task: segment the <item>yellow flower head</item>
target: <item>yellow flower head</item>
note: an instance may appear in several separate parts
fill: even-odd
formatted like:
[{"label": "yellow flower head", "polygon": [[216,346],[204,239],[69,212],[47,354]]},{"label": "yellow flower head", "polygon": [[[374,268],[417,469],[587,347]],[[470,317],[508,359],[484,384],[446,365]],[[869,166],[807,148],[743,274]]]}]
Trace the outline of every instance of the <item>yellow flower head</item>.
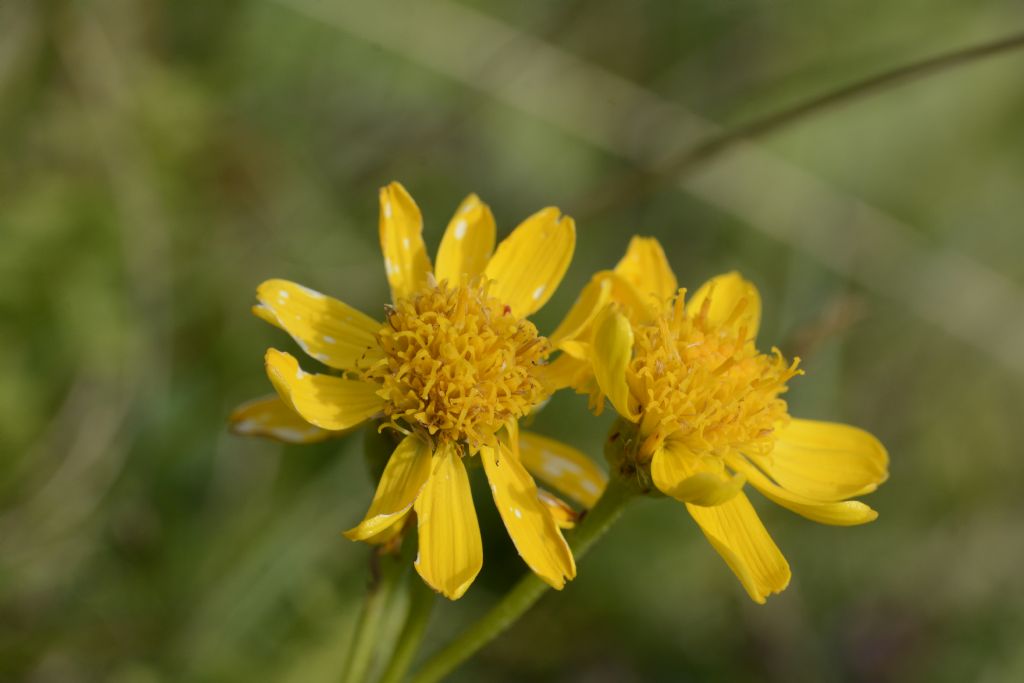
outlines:
[{"label": "yellow flower head", "polygon": [[476,448],[489,441],[498,427],[527,414],[546,396],[537,372],[551,348],[531,322],[517,318],[503,301],[489,295],[487,281],[479,280],[460,286],[451,286],[446,282],[408,299],[399,300],[387,314],[387,322],[377,336],[385,356],[363,371],[363,379],[381,384],[385,402],[384,413],[398,430],[406,425],[423,430],[428,437],[467,442]]},{"label": "yellow flower head", "polygon": [[333,374],[306,373],[292,355],[271,348],[266,355],[267,372],[280,398],[261,399],[241,406],[231,418],[235,432],[269,436],[287,441],[309,442],[343,433],[372,418],[404,436],[387,463],[365,520],[345,534],[351,539],[380,543],[394,538],[415,510],[419,534],[418,572],[429,585],[453,600],[462,595],[482,568],[481,540],[463,458],[479,454],[497,507],[520,555],[533,571],[557,589],[576,575],[573,557],[559,529],[573,525],[573,510],[537,486],[528,469],[544,482],[586,507],[593,505],[605,482],[604,474],[582,455],[562,444],[517,430],[517,420],[537,408],[550,394],[546,360],[553,347],[526,318],[545,304],[558,286],[570,262],[575,243],[575,223],[552,207],[528,217],[494,250],[496,228],[490,209],[473,194],[465,199],[447,227],[433,270],[422,239],[422,216],[403,186],[394,182],[380,191],[380,240],[393,301],[385,309],[382,323],[326,295],[287,281],[271,279],[258,287],[255,314],[289,333],[306,353],[338,372]]},{"label": "yellow flower head", "polygon": [[616,269],[596,275],[554,337],[564,354],[555,362],[561,382],[591,392],[598,411],[607,398],[630,427],[617,434],[621,474],[636,477],[683,503],[756,602],[784,589],[790,580],[789,566],[763,526],[742,490],[748,481],[769,499],[812,520],[835,525],[863,524],[878,517],[870,507],[848,498],[871,492],[887,478],[888,457],[884,448],[872,435],[850,426],[790,418],[783,395],[791,378],[800,373],[797,361],[787,362],[776,348],[769,354],[759,353],[755,344],[762,303],[755,287],[735,272],[713,278],[687,300],[655,239],[634,238]]}]

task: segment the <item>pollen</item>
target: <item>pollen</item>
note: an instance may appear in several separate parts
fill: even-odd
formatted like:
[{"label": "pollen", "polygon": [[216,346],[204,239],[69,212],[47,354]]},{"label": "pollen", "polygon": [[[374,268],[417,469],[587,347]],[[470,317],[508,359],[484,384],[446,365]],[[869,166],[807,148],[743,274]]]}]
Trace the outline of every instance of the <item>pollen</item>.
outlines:
[{"label": "pollen", "polygon": [[715,323],[708,318],[712,299],[706,299],[699,310],[688,315],[684,305],[685,290],[681,290],[665,314],[654,322],[635,328],[634,356],[627,369],[627,381],[642,410],[640,457],[646,460],[667,439],[680,440],[694,452],[723,455],[733,449],[768,454],[774,443],[773,431],[789,421],[787,404],[780,396],[787,391],[787,380],[803,372],[798,369],[799,359],[788,363],[777,348],[768,354],[758,352],[745,326],[735,324],[747,303],[741,299],[726,320]]},{"label": "pollen", "polygon": [[488,284],[481,279],[464,285],[450,286],[447,282],[433,283],[408,298],[400,299],[387,312],[387,321],[377,336],[385,357],[363,372],[365,379],[381,383],[380,395],[386,399],[385,417],[395,429],[418,432],[433,440],[464,441],[474,450],[489,442],[500,427],[529,413],[546,395],[536,373],[551,348],[532,323],[516,317],[508,306],[488,294]]}]

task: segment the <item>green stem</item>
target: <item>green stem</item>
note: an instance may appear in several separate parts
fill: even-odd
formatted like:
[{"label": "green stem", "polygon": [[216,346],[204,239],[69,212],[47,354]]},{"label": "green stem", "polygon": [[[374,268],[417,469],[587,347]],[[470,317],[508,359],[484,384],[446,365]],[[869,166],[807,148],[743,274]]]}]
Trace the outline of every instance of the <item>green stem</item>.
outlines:
[{"label": "green stem", "polygon": [[365,680],[372,661],[373,650],[378,641],[378,631],[404,565],[399,556],[381,554],[375,550],[374,561],[378,563],[379,574],[369,587],[349,651],[346,664],[341,679],[343,683],[361,683]]},{"label": "green stem", "polygon": [[406,674],[421,643],[437,594],[422,581],[418,575],[414,574],[408,577],[410,597],[410,602],[406,618],[390,661],[379,683],[400,683]]},{"label": "green stem", "polygon": [[[530,608],[550,586],[529,572],[485,615],[453,642],[429,659],[413,678],[411,683],[433,683],[440,680],[510,626]],[[637,494],[636,489],[617,477],[613,477],[598,503],[585,517],[569,539],[575,558],[579,560],[620,515],[626,502]]]},{"label": "green stem", "polygon": [[597,189],[581,200],[569,204],[580,207],[571,214],[579,221],[631,203],[673,181],[700,165],[720,156],[742,142],[761,138],[824,111],[867,97],[894,87],[984,59],[1024,48],[1024,32],[1018,32],[1003,38],[937,55],[890,69],[847,84],[781,110],[714,134],[650,169],[639,171],[632,170]]}]

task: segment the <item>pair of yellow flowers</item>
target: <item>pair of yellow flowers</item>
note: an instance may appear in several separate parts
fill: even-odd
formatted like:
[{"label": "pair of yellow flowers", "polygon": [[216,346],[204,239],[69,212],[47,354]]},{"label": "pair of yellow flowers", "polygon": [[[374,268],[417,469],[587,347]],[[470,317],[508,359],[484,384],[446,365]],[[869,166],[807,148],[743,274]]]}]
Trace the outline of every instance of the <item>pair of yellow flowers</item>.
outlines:
[{"label": "pair of yellow flowers", "polygon": [[611,476],[633,477],[639,486],[680,500],[755,602],[786,588],[791,570],[742,490],[747,482],[774,502],[815,521],[847,526],[872,521],[878,514],[853,497],[873,491],[887,476],[888,454],[875,437],[851,426],[790,418],[781,395],[798,369],[776,350],[764,355],[754,347],[762,308],[757,289],[734,272],[714,278],[687,300],[656,239],[634,237],[618,265],[593,277],[559,327],[546,339],[527,318],[548,302],[568,268],[575,246],[575,222],[552,207],[526,218],[495,250],[496,226],[491,210],[474,195],[465,198],[448,225],[432,268],[422,237],[422,214],[405,188],[395,182],[380,190],[380,240],[393,300],[381,322],[331,297],[287,281],[273,279],[258,286],[255,314],[291,335],[300,348],[335,372],[307,373],[290,353],[268,349],[265,367],[278,395],[243,404],[231,417],[234,431],[305,444],[342,434],[371,419],[397,438],[365,518],[345,535],[372,543],[391,543],[415,518],[419,545],[415,567],[424,581],[451,600],[462,596],[483,566],[481,542],[465,461],[479,455],[498,511],[522,559],[537,575],[557,590],[577,574],[573,555],[561,532],[578,518],[574,507],[536,484],[534,478],[585,510],[596,504],[608,478],[590,459],[565,444],[518,429],[518,420],[539,409],[554,391],[568,387],[590,394],[595,411],[609,401],[621,417],[610,438],[617,441]]}]

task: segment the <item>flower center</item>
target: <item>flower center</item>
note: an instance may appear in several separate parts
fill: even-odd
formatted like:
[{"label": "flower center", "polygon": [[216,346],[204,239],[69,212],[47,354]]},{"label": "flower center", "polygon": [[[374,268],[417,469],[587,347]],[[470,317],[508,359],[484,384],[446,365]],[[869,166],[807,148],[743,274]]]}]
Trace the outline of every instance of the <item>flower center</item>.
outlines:
[{"label": "flower center", "polygon": [[634,395],[640,398],[643,415],[640,431],[642,440],[641,457],[649,457],[666,438],[682,440],[693,452],[721,454],[732,449],[767,453],[773,446],[773,431],[788,420],[787,405],[779,396],[787,390],[786,381],[802,372],[797,369],[799,358],[789,364],[775,347],[770,354],[758,353],[745,327],[735,325],[746,302],[741,302],[725,322],[714,323],[707,318],[711,300],[706,300],[700,311],[690,317],[685,311],[683,291],[679,293],[671,310],[658,320],[635,331],[635,354],[627,370],[627,380]]},{"label": "flower center", "polygon": [[410,297],[397,301],[387,314],[387,322],[377,334],[386,359],[364,372],[366,378],[382,383],[381,395],[388,400],[384,411],[393,426],[404,431],[403,426],[436,438],[468,442],[472,450],[487,442],[504,423],[524,416],[545,397],[543,388],[535,372],[549,352],[549,344],[532,323],[515,317],[508,306],[488,294],[487,282],[478,281],[462,286],[449,286],[447,281],[424,289]]}]

